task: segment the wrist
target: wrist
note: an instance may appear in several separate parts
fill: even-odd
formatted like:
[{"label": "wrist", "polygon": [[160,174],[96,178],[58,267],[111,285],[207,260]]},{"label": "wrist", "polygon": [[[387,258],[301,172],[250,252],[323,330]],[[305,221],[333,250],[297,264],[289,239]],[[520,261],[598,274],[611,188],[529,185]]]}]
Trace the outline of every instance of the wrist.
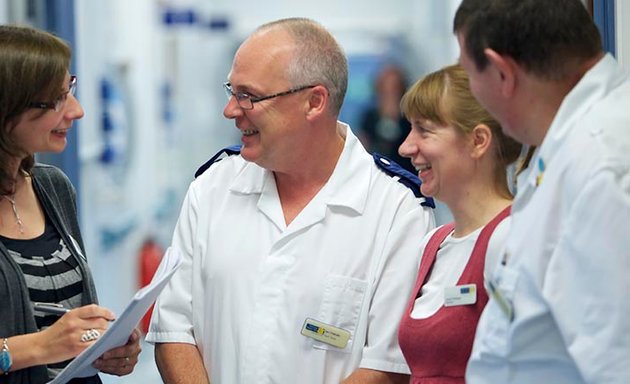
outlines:
[{"label": "wrist", "polygon": [[[44,331],[40,332],[36,332],[23,335],[14,336],[7,339],[12,362],[11,372],[16,371],[33,366],[38,365],[48,364],[46,357],[45,347],[40,340]],[[1,347],[2,339],[0,339],[0,349]]]},{"label": "wrist", "polygon": [[12,357],[8,345],[8,338],[2,338],[2,346],[0,350],[0,372],[5,375],[8,374],[12,366]]}]

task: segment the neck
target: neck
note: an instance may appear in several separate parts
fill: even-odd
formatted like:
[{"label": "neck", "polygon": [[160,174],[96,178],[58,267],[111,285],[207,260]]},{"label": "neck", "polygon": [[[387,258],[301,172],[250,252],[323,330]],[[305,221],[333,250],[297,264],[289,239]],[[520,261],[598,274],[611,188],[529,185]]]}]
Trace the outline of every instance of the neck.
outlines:
[{"label": "neck", "polygon": [[541,145],[563,102],[566,97],[573,89],[590,69],[598,63],[605,54],[602,53],[576,66],[572,73],[561,80],[553,81],[538,78],[530,74],[528,83],[529,91],[528,93],[529,97],[524,103],[531,108],[522,108],[523,114],[519,117],[529,128],[526,132],[526,136],[522,141],[526,144],[537,146]]},{"label": "neck", "polygon": [[331,129],[327,135],[320,131],[319,137],[314,137],[310,142],[309,149],[301,152],[299,156],[299,160],[294,162],[293,166],[289,169],[283,171],[279,170],[274,170],[277,187],[279,191],[304,188],[309,189],[313,186],[323,186],[331,176],[343,150],[345,140],[338,128],[333,131]]},{"label": "neck", "polygon": [[486,184],[479,183],[469,185],[461,189],[460,198],[454,201],[446,202],[453,215],[455,224],[454,237],[462,237],[484,226],[506,207],[511,204],[512,200],[502,196],[494,189],[494,184]]},{"label": "neck", "polygon": [[[2,208],[2,216],[3,218],[0,222],[0,228],[2,228],[3,233],[12,234],[19,236],[25,235],[25,226],[17,204],[22,199],[22,203],[27,189],[23,187],[26,182],[26,176],[21,172],[16,172],[15,181],[12,191],[9,195],[1,195],[2,199],[7,203],[6,208]],[[8,218],[12,216],[13,220]],[[15,230],[18,232],[13,232]]]},{"label": "neck", "polygon": [[295,167],[287,172],[274,171],[276,186],[287,224],[291,222],[322,188],[330,178],[335,168],[343,150],[345,139],[337,128],[325,141],[313,139],[312,148],[308,151],[304,151],[301,155],[302,161],[296,162]]},{"label": "neck", "polygon": [[14,196],[18,194],[20,190],[21,190],[25,180],[25,176],[24,172],[20,170],[19,166],[15,168],[15,170],[11,173],[13,176],[14,183],[11,190],[10,195]]}]

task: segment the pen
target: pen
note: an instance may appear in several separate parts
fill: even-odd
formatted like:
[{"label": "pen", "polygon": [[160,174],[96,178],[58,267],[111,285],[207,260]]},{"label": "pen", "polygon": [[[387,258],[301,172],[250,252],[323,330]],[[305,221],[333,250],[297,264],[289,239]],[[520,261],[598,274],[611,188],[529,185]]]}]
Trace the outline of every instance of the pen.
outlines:
[{"label": "pen", "polygon": [[35,302],[33,305],[34,310],[42,312],[61,316],[70,311],[70,309],[66,308],[59,304],[49,303],[43,303]]}]

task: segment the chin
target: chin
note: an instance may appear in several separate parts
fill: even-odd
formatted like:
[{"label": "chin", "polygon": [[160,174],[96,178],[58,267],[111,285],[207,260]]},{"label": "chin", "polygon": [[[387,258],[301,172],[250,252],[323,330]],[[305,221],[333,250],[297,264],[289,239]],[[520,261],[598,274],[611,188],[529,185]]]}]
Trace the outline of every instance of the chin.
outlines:
[{"label": "chin", "polygon": [[65,143],[62,145],[51,145],[44,149],[36,152],[45,153],[49,153],[58,154],[64,151],[67,145]]},{"label": "chin", "polygon": [[260,157],[258,153],[254,150],[251,149],[246,146],[243,146],[240,153],[243,158],[247,161],[256,163],[259,159]]},{"label": "chin", "polygon": [[423,196],[428,197],[436,197],[434,192],[436,192],[430,189],[424,188],[422,188],[426,185],[423,183],[420,188],[420,192],[421,192]]}]

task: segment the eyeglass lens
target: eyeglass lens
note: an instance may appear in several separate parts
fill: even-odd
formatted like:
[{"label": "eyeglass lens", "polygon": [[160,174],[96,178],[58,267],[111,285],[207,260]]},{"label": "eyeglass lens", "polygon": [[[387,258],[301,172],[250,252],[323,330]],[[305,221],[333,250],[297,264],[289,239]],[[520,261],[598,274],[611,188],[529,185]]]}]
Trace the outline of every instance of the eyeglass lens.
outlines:
[{"label": "eyeglass lens", "polygon": [[64,92],[54,103],[54,111],[58,111],[62,108],[66,101],[68,97],[68,95],[75,95],[77,84],[77,78],[74,74],[70,77],[68,91]]}]

